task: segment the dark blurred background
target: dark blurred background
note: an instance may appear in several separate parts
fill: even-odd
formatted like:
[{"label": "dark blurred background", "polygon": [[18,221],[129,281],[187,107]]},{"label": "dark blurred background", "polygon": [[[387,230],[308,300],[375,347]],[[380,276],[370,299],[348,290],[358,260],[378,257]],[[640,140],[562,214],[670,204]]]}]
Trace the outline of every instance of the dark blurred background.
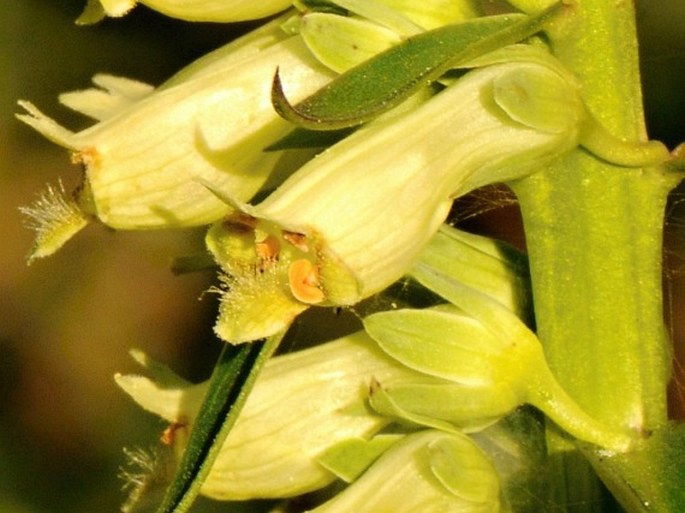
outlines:
[{"label": "dark blurred background", "polygon": [[[14,119],[17,99],[27,99],[74,130],[90,124],[57,104],[57,95],[62,92],[89,87],[91,75],[100,72],[122,75],[157,84],[190,61],[251,28],[250,24],[229,25],[184,23],[159,16],[140,6],[127,17],[90,27],[76,27],[73,22],[86,0],[0,0],[0,151],[0,480],[0,513],[77,513],[117,510],[124,496],[116,476],[124,460],[122,447],[149,446],[164,426],[138,409],[113,385],[112,374],[137,370],[128,357],[128,348],[139,347],[193,381],[206,378],[220,345],[210,333],[216,308],[214,296],[199,298],[214,281],[211,273],[174,277],[169,271],[170,258],[194,251],[202,242],[203,231],[115,233],[100,226],[89,226],[55,256],[27,267],[24,259],[31,246],[32,233],[25,228],[17,207],[31,203],[44,186],[61,177],[68,189],[78,182],[78,169],[70,164],[68,154]],[[684,0],[640,0],[638,6],[646,111],[651,136],[673,146],[685,138],[685,5]],[[680,360],[685,362],[685,325],[674,312],[685,312],[685,210],[682,193],[674,193],[667,229],[667,311]],[[515,207],[468,220],[473,227],[520,244],[522,239]],[[674,413],[682,412],[684,386],[673,386]],[[677,382],[685,384],[685,375],[679,371]]]}]

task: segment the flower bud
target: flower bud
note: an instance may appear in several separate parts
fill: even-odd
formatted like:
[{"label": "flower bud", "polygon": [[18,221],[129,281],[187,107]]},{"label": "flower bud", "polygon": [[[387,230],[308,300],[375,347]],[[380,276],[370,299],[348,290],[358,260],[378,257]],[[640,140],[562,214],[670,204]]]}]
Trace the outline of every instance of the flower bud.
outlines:
[{"label": "flower bud", "polygon": [[[254,318],[248,323],[236,321],[244,310],[256,311],[268,301],[256,288],[233,297],[232,288],[224,295],[217,333],[227,341],[241,342],[267,336],[285,328],[295,312],[313,305],[351,305],[387,287],[406,272],[449,213],[453,198],[478,186],[522,177],[576,146],[581,103],[575,84],[569,83],[550,66],[536,62],[519,62],[498,64],[474,70],[426,102],[405,113],[375,120],[308,162],[259,205],[240,207],[254,225],[251,236],[257,244],[264,233],[281,241],[286,233],[296,234],[306,251],[286,241],[280,245],[281,251],[270,260],[268,277],[260,278],[265,262],[254,248],[252,258],[237,266],[217,256],[217,261],[239,282],[268,283],[267,288],[283,291],[279,295],[286,303],[280,321],[274,308],[269,310],[269,319]],[[307,302],[298,297],[301,281],[294,282],[288,269],[301,259],[310,261],[304,281],[308,289],[318,288],[320,292]],[[237,237],[244,241],[247,231],[240,229],[234,236],[228,226],[216,233],[220,237]],[[545,124],[538,119],[543,110],[556,112],[554,124]],[[260,306],[247,306],[245,301],[257,301]]]},{"label": "flower bud", "polygon": [[471,513],[498,512],[500,508],[500,487],[498,474],[489,459],[478,446],[465,435],[431,430],[425,430],[405,437],[392,446],[356,481],[332,499],[315,509],[310,513],[375,513],[382,512],[405,513],[429,513],[456,512]]},{"label": "flower bud", "polygon": [[[365,404],[372,379],[377,378],[394,385],[398,380],[414,379],[417,374],[384,354],[364,332],[359,332],[316,347],[274,358],[267,363],[232,430],[225,441],[201,490],[203,494],[217,499],[238,500],[251,498],[288,497],[323,487],[333,481],[336,476],[317,461],[326,450],[349,438],[369,438],[391,421],[368,410]],[[177,434],[170,438],[183,449],[184,432],[191,429],[208,384],[188,385],[168,377],[168,371],[147,370],[156,374],[155,381],[141,376],[116,376],[116,381],[139,405],[169,421]]]},{"label": "flower bud", "polygon": [[85,182],[76,199],[85,214],[91,214],[107,225],[119,229],[137,229],[190,226],[212,223],[231,209],[198,182],[198,178],[208,180],[226,195],[239,201],[249,200],[275,172],[291,172],[300,162],[291,162],[293,151],[264,152],[265,148],[291,130],[289,124],[277,116],[270,103],[270,83],[277,66],[283,65],[293,95],[304,97],[329,81],[332,76],[309,52],[299,36],[285,36],[277,20],[199,60],[155,90],[139,82],[100,75],[93,80],[101,88],[66,94],[61,99],[65,104],[100,120],[94,126],[77,133],[64,129],[27,102],[19,102],[28,112],[17,117],[53,141],[74,151],[74,161],[85,166]]}]

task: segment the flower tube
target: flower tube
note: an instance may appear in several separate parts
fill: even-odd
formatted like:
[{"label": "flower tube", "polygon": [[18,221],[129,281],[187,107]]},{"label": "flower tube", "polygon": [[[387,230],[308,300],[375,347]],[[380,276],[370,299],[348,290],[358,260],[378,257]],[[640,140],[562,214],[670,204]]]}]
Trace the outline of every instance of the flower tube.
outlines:
[{"label": "flower tube", "polygon": [[[308,162],[259,205],[243,205],[241,213],[214,227],[208,235],[208,246],[228,276],[216,332],[225,340],[236,343],[264,337],[283,329],[300,312],[312,305],[351,305],[387,287],[406,272],[449,213],[453,198],[483,184],[518,179],[575,147],[584,111],[577,87],[546,60],[532,62],[501,63],[474,70],[426,102],[407,112],[377,119]],[[555,114],[551,121],[541,114],[550,111]]]},{"label": "flower tube", "polygon": [[[362,331],[316,347],[273,358],[266,365],[218,456],[200,492],[215,499],[230,500],[293,496],[323,487],[337,477],[317,460],[330,448],[347,439],[370,438],[391,421],[372,412],[366,406],[370,386],[374,377],[393,384],[399,381],[420,379],[423,375],[409,369],[387,355]],[[165,437],[180,451],[184,448],[185,436],[195,420],[208,384],[189,385],[158,371],[154,381],[143,376],[117,375],[115,380],[139,405],[171,423],[171,437]],[[154,375],[157,365],[146,364],[140,354],[137,359]]]}]

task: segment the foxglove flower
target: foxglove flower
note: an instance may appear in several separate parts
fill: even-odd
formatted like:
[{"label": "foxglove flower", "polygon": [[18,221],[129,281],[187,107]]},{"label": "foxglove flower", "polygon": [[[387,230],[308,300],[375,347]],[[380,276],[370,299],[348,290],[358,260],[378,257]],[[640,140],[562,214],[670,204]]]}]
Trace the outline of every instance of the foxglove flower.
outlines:
[{"label": "foxglove flower", "polygon": [[401,114],[391,112],[364,127],[311,160],[258,205],[236,205],[242,211],[213,228],[208,235],[208,246],[226,273],[227,292],[223,296],[217,334],[225,340],[238,343],[270,335],[286,327],[295,315],[312,305],[351,305],[381,290],[403,276],[447,216],[454,198],[484,184],[518,179],[577,146],[584,110],[576,84],[557,68],[551,60],[498,63],[469,72],[457,82],[419,106]]},{"label": "foxglove flower", "polygon": [[[247,201],[263,186],[275,170],[286,172],[299,164],[288,162],[292,155],[287,151],[264,152],[265,148],[288,132],[291,127],[276,115],[270,103],[270,81],[278,65],[289,77],[290,94],[303,98],[326,83],[334,76],[313,57],[299,36],[289,36],[280,29],[281,20],[277,20],[197,61],[156,89],[135,81],[97,74],[93,81],[99,88],[62,95],[61,102],[98,120],[94,126],[77,133],[60,126],[28,102],[19,102],[28,112],[17,117],[50,139],[74,152],[73,160],[85,166],[85,181],[73,200],[67,200],[70,216],[62,216],[62,210],[49,208],[49,195],[43,197],[43,207],[28,212],[43,226],[43,244],[36,247],[32,256],[43,256],[55,250],[93,216],[112,228],[132,229],[176,227],[206,224],[217,220],[229,211],[229,207],[198,182],[198,177],[210,181],[227,195],[239,201]],[[83,215],[77,224],[72,220],[79,211]],[[51,240],[51,233],[60,232]]]},{"label": "foxglove flower", "polygon": [[[213,498],[231,500],[272,497],[288,497],[323,487],[335,479],[336,475],[317,461],[328,449],[347,439],[369,438],[389,423],[389,419],[373,413],[366,405],[370,384],[374,378],[390,383],[421,378],[421,374],[411,370],[384,354],[363,331],[312,348],[273,358],[266,365],[202,487],[202,493]],[[191,385],[169,375],[169,371],[158,372],[138,353],[137,358],[154,375],[155,381],[142,376],[116,375],[116,382],[140,405],[171,423],[168,440],[173,442],[179,451],[184,448],[185,434],[191,429],[209,383]]]}]

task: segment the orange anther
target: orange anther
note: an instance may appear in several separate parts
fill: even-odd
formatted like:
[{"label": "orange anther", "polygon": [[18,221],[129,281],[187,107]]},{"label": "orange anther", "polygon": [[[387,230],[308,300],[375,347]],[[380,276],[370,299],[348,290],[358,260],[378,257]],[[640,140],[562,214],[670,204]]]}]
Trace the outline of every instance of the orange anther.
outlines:
[{"label": "orange anther", "polygon": [[302,259],[292,262],[288,270],[289,286],[294,297],[300,301],[307,304],[314,304],[322,302],[325,298],[324,292],[320,288],[318,268],[310,261],[306,259]]}]

